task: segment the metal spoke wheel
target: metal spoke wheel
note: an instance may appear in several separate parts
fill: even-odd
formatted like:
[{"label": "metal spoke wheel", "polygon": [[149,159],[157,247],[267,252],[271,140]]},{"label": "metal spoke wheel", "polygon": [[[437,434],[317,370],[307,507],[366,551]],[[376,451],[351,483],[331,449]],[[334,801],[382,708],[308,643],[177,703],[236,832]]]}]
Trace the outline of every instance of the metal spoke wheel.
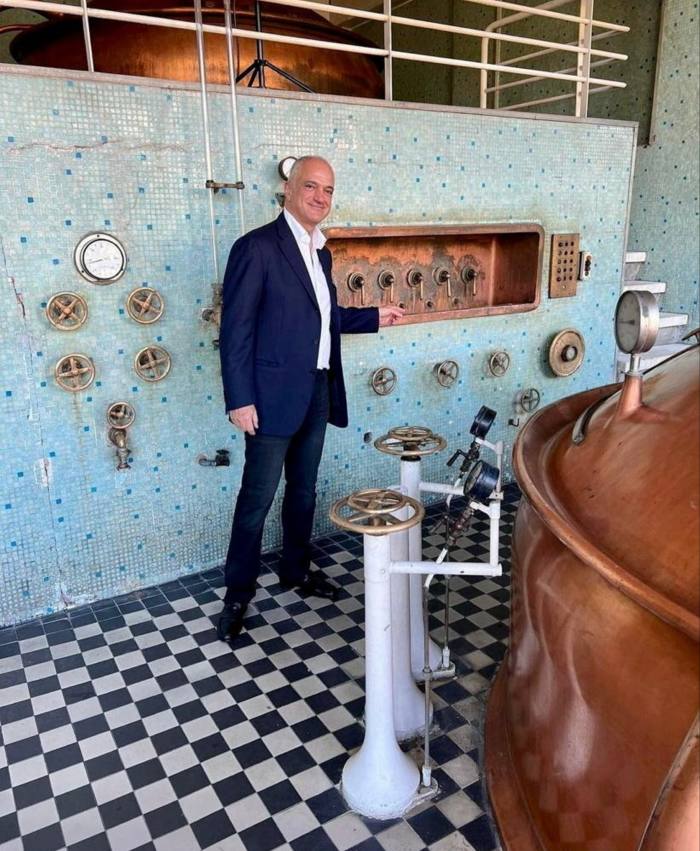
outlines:
[{"label": "metal spoke wheel", "polygon": [[394,389],[397,382],[397,376],[393,369],[386,367],[381,367],[373,372],[370,381],[371,387],[377,395],[384,396],[389,395]]},{"label": "metal spoke wheel", "polygon": [[428,427],[410,426],[393,428],[386,434],[374,441],[374,445],[379,451],[396,456],[419,456],[430,455],[440,451],[445,448],[447,444],[444,438],[435,434]]},{"label": "metal spoke wheel", "polygon": [[[405,530],[421,522],[425,513],[423,506],[415,499],[390,490],[380,489],[365,489],[351,494],[336,501],[331,508],[329,515],[334,524],[348,531],[377,536]],[[400,519],[395,515],[408,506],[412,513],[407,519]]]}]

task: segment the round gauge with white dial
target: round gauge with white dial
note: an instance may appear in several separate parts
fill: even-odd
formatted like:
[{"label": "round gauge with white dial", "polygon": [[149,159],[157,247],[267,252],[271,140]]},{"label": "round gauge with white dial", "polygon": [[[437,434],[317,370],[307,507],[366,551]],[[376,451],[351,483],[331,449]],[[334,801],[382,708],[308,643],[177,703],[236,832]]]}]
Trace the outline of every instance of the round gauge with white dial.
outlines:
[{"label": "round gauge with white dial", "polygon": [[659,326],[659,309],[657,300],[653,294],[646,291],[628,290],[622,294],[617,304],[615,319],[615,333],[617,344],[620,350],[629,354],[638,354],[647,351],[652,348],[656,340]]},{"label": "round gauge with white dial", "polygon": [[121,242],[110,234],[96,232],[87,235],[77,244],[74,254],[74,261],[77,269],[84,278],[92,283],[99,284],[110,284],[122,277],[126,269],[127,257],[125,249]]},{"label": "round gauge with white dial", "polygon": [[297,157],[291,156],[287,156],[280,161],[278,165],[278,171],[280,175],[283,180],[288,180],[292,168],[294,164],[297,160]]}]

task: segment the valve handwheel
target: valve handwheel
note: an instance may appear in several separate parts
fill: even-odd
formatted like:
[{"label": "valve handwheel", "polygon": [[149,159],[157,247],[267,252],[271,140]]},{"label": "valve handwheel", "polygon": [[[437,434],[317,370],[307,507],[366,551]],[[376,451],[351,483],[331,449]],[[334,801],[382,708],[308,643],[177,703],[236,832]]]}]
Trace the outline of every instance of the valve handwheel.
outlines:
[{"label": "valve handwheel", "polygon": [[142,349],[136,354],[134,362],[134,368],[137,373],[143,380],[151,382],[156,382],[161,380],[167,376],[171,367],[171,358],[168,352],[163,348],[156,346],[149,346]]},{"label": "valve handwheel", "polygon": [[83,297],[76,293],[70,292],[60,292],[51,297],[46,308],[46,314],[49,321],[56,329],[68,331],[76,330],[86,322],[88,315],[87,303]]},{"label": "valve handwheel", "polygon": [[390,367],[381,367],[373,372],[370,380],[370,384],[375,393],[382,396],[388,395],[393,391],[397,381],[396,373]]},{"label": "valve handwheel", "polygon": [[[377,536],[405,530],[421,522],[425,513],[423,506],[415,499],[390,490],[382,489],[365,489],[353,493],[336,501],[331,508],[329,514],[331,521],[339,527],[349,531]],[[395,513],[407,507],[413,510],[407,519],[400,520]]]},{"label": "valve handwheel", "polygon": [[393,428],[386,434],[374,441],[374,445],[379,451],[396,456],[420,456],[433,454],[445,448],[447,444],[444,438],[435,434],[428,427],[410,426]]},{"label": "valve handwheel", "polygon": [[541,398],[539,391],[535,388],[529,388],[520,394],[519,403],[522,409],[527,413],[532,413],[539,405]]},{"label": "valve handwheel", "polygon": [[141,324],[151,324],[155,322],[162,316],[164,309],[164,300],[160,293],[155,289],[148,287],[141,287],[132,291],[129,295],[126,303],[127,311],[132,319]]},{"label": "valve handwheel", "polygon": [[107,420],[110,426],[117,429],[125,429],[133,424],[135,417],[135,412],[133,407],[127,402],[120,401],[110,405],[107,411]]},{"label": "valve handwheel", "polygon": [[95,378],[96,370],[93,362],[86,354],[72,353],[62,358],[57,362],[54,372],[56,381],[61,388],[70,392],[79,392],[90,386]]},{"label": "valve handwheel", "polygon": [[446,360],[434,366],[434,373],[440,386],[447,388],[451,387],[457,379],[459,375],[459,366],[457,362],[453,360]]}]

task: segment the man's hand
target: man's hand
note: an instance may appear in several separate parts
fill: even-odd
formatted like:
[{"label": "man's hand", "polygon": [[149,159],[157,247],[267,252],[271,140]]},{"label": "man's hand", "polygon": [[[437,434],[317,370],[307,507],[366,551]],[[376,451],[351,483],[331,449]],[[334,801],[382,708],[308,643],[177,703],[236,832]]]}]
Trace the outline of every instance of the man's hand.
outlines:
[{"label": "man's hand", "polygon": [[406,311],[402,308],[393,306],[384,306],[378,308],[379,314],[379,326],[381,327],[393,325],[400,321]]},{"label": "man's hand", "polygon": [[255,405],[249,405],[229,411],[229,418],[232,424],[246,433],[254,436],[259,425],[258,417]]}]

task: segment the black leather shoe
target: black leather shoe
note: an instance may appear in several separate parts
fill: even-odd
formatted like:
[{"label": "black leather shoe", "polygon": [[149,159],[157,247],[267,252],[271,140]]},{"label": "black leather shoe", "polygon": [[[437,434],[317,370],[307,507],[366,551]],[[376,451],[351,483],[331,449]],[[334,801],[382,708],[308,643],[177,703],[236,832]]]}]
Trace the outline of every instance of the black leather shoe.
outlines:
[{"label": "black leather shoe", "polygon": [[290,583],[280,580],[281,587],[285,589],[294,589],[302,596],[316,596],[336,601],[339,597],[340,593],[340,589],[337,584],[317,571],[309,574],[299,583]]},{"label": "black leather shoe", "polygon": [[239,602],[225,605],[218,622],[217,629],[218,638],[223,641],[230,642],[236,638],[242,630],[245,611],[245,606]]}]

